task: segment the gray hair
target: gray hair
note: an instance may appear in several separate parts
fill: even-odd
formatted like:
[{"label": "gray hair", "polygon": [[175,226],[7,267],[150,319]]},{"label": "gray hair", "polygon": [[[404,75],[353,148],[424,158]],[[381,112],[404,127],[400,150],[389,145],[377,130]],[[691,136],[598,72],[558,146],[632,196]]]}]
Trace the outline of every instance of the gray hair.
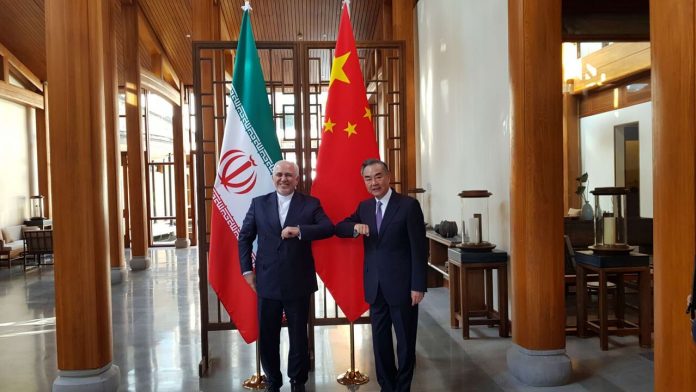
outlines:
[{"label": "gray hair", "polygon": [[292,165],[294,169],[295,175],[299,177],[299,169],[298,165],[294,162],[286,160],[278,160],[273,166],[272,174],[273,173],[275,173],[277,168],[282,164],[288,164]]},{"label": "gray hair", "polygon": [[364,174],[364,169],[368,166],[374,165],[375,164],[379,164],[384,168],[385,172],[389,173],[389,168],[387,164],[385,162],[378,159],[373,158],[369,158],[364,161],[361,166],[361,175]]}]

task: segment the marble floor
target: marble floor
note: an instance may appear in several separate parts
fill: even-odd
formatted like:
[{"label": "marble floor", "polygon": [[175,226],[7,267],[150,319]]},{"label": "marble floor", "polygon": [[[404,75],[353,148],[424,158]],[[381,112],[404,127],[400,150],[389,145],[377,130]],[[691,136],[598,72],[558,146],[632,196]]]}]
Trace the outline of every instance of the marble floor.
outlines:
[{"label": "marble floor", "polygon": [[[240,391],[242,381],[255,371],[254,346],[246,345],[235,331],[214,332],[210,334],[211,368],[208,377],[198,378],[198,365],[201,358],[198,285],[197,249],[176,250],[169,248],[151,249],[152,267],[146,271],[128,273],[126,281],[112,288],[114,363],[121,368],[121,391]],[[572,360],[574,371],[572,384],[556,388],[532,388],[523,386],[507,371],[505,357],[512,340],[497,337],[497,329],[482,326],[472,327],[472,340],[461,340],[460,331],[449,328],[448,293],[446,289],[432,289],[427,294],[420,311],[416,371],[412,391],[651,391],[653,382],[652,350],[640,349],[636,337],[610,338],[610,351],[601,352],[597,338],[580,339],[573,337],[567,338],[567,351]],[[49,391],[56,374],[54,291],[53,269],[49,265],[23,272],[20,265],[8,269],[3,266],[0,271],[0,391]],[[336,384],[335,377],[350,367],[348,327],[316,327],[316,369],[310,376],[308,391],[344,391],[350,388]],[[366,392],[379,391],[375,378],[368,325],[359,325],[355,328],[356,368],[373,379],[367,384],[353,389]],[[287,353],[287,337],[284,331],[281,353]],[[282,390],[289,391],[287,381]]]}]

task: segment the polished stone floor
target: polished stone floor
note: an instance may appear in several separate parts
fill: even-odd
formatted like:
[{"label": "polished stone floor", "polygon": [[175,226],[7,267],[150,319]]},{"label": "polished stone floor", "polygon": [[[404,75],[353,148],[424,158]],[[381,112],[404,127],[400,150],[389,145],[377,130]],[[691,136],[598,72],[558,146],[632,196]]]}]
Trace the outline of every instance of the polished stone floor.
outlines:
[{"label": "polished stone floor", "polygon": [[[247,346],[236,332],[214,332],[210,334],[212,364],[209,377],[198,378],[198,365],[201,357],[197,249],[179,250],[160,248],[151,250],[153,263],[149,270],[129,273],[125,282],[112,288],[113,310],[114,363],[121,368],[121,391],[240,391],[241,382],[255,371],[254,346]],[[521,385],[506,369],[505,356],[512,340],[498,338],[496,329],[481,326],[472,328],[472,340],[461,340],[460,331],[449,328],[448,293],[446,289],[433,289],[428,292],[420,310],[417,352],[418,360],[412,391],[651,391],[653,380],[652,350],[640,349],[636,337],[610,338],[610,351],[601,352],[597,338],[580,339],[569,336],[566,349],[573,362],[574,371],[573,384],[558,388],[531,388]],[[21,266],[0,269],[0,391],[49,391],[56,374],[53,268],[48,265],[23,272]],[[344,391],[349,389],[336,383],[334,378],[350,367],[348,327],[316,327],[316,370],[310,374],[309,391]],[[355,329],[356,343],[356,368],[373,378],[368,384],[352,389],[367,392],[379,390],[374,374],[369,327],[359,324]],[[286,334],[282,341],[281,353],[288,353]],[[281,390],[289,391],[287,384]]]}]

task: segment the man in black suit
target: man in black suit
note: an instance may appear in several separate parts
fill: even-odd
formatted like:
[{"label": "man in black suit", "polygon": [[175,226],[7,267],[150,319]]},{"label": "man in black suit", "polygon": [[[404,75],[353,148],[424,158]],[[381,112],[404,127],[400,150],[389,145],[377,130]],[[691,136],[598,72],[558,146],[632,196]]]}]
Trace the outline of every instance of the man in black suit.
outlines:
[{"label": "man in black suit", "polygon": [[[261,362],[268,381],[267,391],[278,391],[283,382],[280,370],[280,357],[279,350],[282,315],[284,310],[287,320],[290,345],[288,360],[288,373],[292,391],[305,391],[304,385],[308,378],[309,360],[307,328],[310,298],[317,289],[316,274],[310,241],[323,239],[332,236],[334,231],[332,223],[324,212],[318,199],[295,191],[299,177],[298,165],[288,161],[278,161],[274,167],[273,178],[276,191],[253,199],[242,226],[238,239],[241,270],[247,282],[258,295],[259,343]],[[253,241],[258,238],[258,247],[255,258],[255,270],[252,270],[252,257]]]},{"label": "man in black suit", "polygon": [[[363,163],[361,170],[367,189],[374,197],[360,203],[352,215],[336,225],[336,235],[340,237],[352,237],[363,236],[364,250],[364,283],[365,299],[370,305],[370,312],[377,379],[383,391],[409,391],[415,364],[415,351],[418,316],[418,305],[424,297],[426,286],[427,251],[423,213],[417,200],[397,193],[390,188],[390,173],[385,162],[370,158]],[[397,338],[398,369],[395,365],[392,337],[392,325]]]}]

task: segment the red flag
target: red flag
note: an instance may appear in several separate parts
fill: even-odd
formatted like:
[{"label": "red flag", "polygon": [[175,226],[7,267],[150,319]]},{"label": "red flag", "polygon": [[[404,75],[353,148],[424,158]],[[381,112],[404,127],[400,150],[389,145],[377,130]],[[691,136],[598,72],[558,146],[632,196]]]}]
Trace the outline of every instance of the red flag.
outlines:
[{"label": "red flag", "polygon": [[[320,147],[318,154],[315,179],[312,185],[312,194],[320,199],[325,212],[335,224],[355,211],[359,202],[370,197],[360,173],[361,162],[369,158],[379,158],[379,154],[365,87],[346,4],[344,2],[332,67]],[[363,274],[363,241],[354,239],[333,238],[312,243],[317,272],[348,319],[354,321],[369,308],[364,299]]]}]

